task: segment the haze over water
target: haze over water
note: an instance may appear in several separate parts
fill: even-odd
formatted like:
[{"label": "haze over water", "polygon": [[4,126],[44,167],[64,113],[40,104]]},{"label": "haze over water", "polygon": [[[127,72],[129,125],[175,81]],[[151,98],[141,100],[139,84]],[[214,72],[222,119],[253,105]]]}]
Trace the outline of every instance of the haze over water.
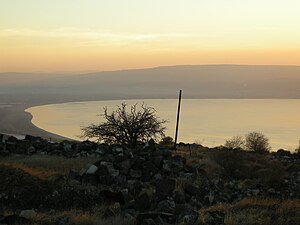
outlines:
[{"label": "haze over water", "polygon": [[[244,135],[252,131],[258,131],[264,133],[269,139],[273,151],[281,148],[293,150],[298,146],[298,142],[300,138],[300,100],[294,99],[209,99],[184,99],[182,103],[182,109],[180,121],[179,141],[192,143],[195,142],[207,146],[216,146],[224,144],[225,140],[237,135]],[[102,101],[80,102],[48,105],[33,107],[26,110],[32,114],[33,118],[32,122],[37,126],[43,129],[69,138],[78,139],[81,132],[80,127],[88,125],[93,122],[97,123],[103,121],[99,114],[103,113],[103,107],[107,106],[110,111],[124,101],[117,100],[115,101]],[[177,99],[171,99],[159,100],[157,99],[145,100],[125,100],[129,105],[137,102],[141,103],[143,102],[150,106],[155,108],[159,117],[168,120],[166,135],[173,137],[174,133],[177,104]]]}]

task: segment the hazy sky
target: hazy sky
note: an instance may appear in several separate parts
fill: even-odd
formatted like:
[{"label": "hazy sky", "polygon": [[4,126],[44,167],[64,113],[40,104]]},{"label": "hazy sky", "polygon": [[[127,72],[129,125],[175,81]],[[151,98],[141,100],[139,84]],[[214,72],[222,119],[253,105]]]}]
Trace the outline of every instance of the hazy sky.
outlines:
[{"label": "hazy sky", "polygon": [[244,64],[287,64],[300,65],[300,0],[295,0],[0,0],[0,72],[13,71],[82,71],[109,70],[181,64],[216,64],[221,63]]}]

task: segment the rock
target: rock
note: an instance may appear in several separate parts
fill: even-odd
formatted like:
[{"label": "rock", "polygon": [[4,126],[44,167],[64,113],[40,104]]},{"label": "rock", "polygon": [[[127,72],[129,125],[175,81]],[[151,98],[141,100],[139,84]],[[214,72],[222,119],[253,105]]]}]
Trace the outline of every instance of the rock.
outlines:
[{"label": "rock", "polygon": [[142,212],[148,209],[150,205],[150,199],[149,195],[145,192],[146,193],[143,193],[136,198],[135,201],[134,207],[136,211]]},{"label": "rock", "polygon": [[162,168],[163,160],[164,157],[162,156],[155,156],[151,158],[152,163],[158,168]]},{"label": "rock", "polygon": [[36,148],[35,147],[31,145],[27,150],[27,153],[30,154],[36,153]]},{"label": "rock", "polygon": [[66,216],[60,218],[56,221],[56,225],[75,225],[75,223],[70,217]]},{"label": "rock", "polygon": [[74,170],[72,168],[69,172],[68,177],[68,179],[79,179],[80,178],[79,174]]},{"label": "rock", "polygon": [[115,147],[117,148],[113,148],[113,153],[117,155],[123,155],[123,148],[121,147]]},{"label": "rock", "polygon": [[203,221],[205,225],[226,225],[224,224],[224,220],[225,214],[223,212],[217,211],[213,211],[211,212],[206,212],[203,218]]},{"label": "rock", "polygon": [[173,172],[177,173],[183,170],[184,164],[185,166],[186,161],[183,157],[179,156],[175,156],[171,158],[163,161],[163,169],[167,172]]},{"label": "rock", "polygon": [[260,193],[260,190],[259,189],[255,189],[253,190],[252,191],[253,195],[256,196]]},{"label": "rock", "polygon": [[175,200],[176,204],[185,204],[186,202],[185,196],[184,193],[180,192],[177,192],[176,190],[175,195]]},{"label": "rock", "polygon": [[36,210],[22,210],[19,215],[20,217],[27,218],[25,219],[31,220],[35,218],[37,214],[35,211]]},{"label": "rock", "polygon": [[170,199],[166,200],[164,200],[159,202],[156,208],[156,211],[161,212],[168,213],[172,213],[172,215],[175,211],[175,207],[176,205],[174,201],[175,200]]},{"label": "rock", "polygon": [[144,163],[143,166],[143,171],[147,174],[151,176],[157,173],[159,170],[151,161],[148,161]]},{"label": "rock", "polygon": [[95,174],[95,173],[98,169],[98,167],[94,165],[90,165],[90,166],[86,171],[85,173],[88,174]]},{"label": "rock", "polygon": [[94,174],[84,174],[82,177],[82,182],[83,184],[87,184],[95,186],[99,186],[98,185],[100,182],[100,180],[98,176]]},{"label": "rock", "polygon": [[110,175],[105,175],[103,176],[99,176],[99,183],[101,184],[110,186],[114,181],[114,177],[113,177]]},{"label": "rock", "polygon": [[120,170],[129,170],[131,168],[131,164],[129,159],[127,159],[118,164]]},{"label": "rock", "polygon": [[18,141],[18,139],[16,137],[12,136],[10,136],[6,141],[6,143],[12,143],[16,144]]},{"label": "rock", "polygon": [[202,208],[203,206],[203,204],[194,196],[190,198],[189,203],[190,205],[196,208]]},{"label": "rock", "polygon": [[98,169],[96,172],[97,175],[100,176],[108,175],[109,173],[109,171],[107,167],[102,165],[100,165],[99,164]]},{"label": "rock", "polygon": [[115,213],[113,209],[109,207],[105,209],[107,210],[104,211],[103,217],[106,219],[112,217],[116,216],[115,215]]},{"label": "rock", "polygon": [[19,215],[9,215],[4,217],[0,220],[0,224],[13,225],[30,225],[32,224],[31,220],[27,219],[23,217],[17,216]]},{"label": "rock", "polygon": [[142,172],[139,170],[135,170],[131,169],[129,172],[129,175],[133,178],[141,178],[142,176]]},{"label": "rock", "polygon": [[142,221],[141,225],[157,225],[157,223],[155,223],[155,221],[153,219],[149,218],[150,219],[146,219]]},{"label": "rock", "polygon": [[198,212],[193,209],[190,205],[186,204],[178,204],[180,205],[176,205],[176,210],[175,212],[176,216],[176,220],[178,224],[195,224],[195,223],[198,219],[199,214],[198,213]]},{"label": "rock", "polygon": [[189,194],[191,196],[197,196],[201,195],[201,192],[199,187],[194,184],[191,183],[187,183],[184,188],[185,193]]},{"label": "rock", "polygon": [[125,200],[123,194],[120,192],[115,192],[108,190],[103,190],[99,193],[100,199],[101,197],[102,202],[110,204],[113,203],[120,203],[118,204],[123,205],[125,204]]},{"label": "rock", "polygon": [[166,180],[161,180],[157,181],[156,186],[156,194],[162,197],[169,196],[173,195],[175,189],[175,185],[176,181],[173,179],[164,179]]},{"label": "rock", "polygon": [[151,219],[152,220],[157,222],[155,223],[159,225],[161,224],[165,224],[165,222],[173,223],[174,225],[175,221],[175,217],[174,214],[169,213],[157,212],[147,212],[143,213],[139,213],[137,216],[136,221],[136,225],[142,225],[144,221]]},{"label": "rock", "polygon": [[79,175],[82,176],[83,176],[90,167],[91,166],[93,165],[91,164],[87,164],[85,167],[80,170]]},{"label": "rock", "polygon": [[0,143],[0,151],[1,153],[5,151],[6,149],[6,144],[1,142]]},{"label": "rock", "polygon": [[112,177],[116,177],[119,176],[120,172],[120,171],[115,169],[111,169],[108,171],[109,173]]},{"label": "rock", "polygon": [[274,195],[272,194],[276,194],[276,192],[274,188],[270,188],[269,190],[268,188],[268,193]]},{"label": "rock", "polygon": [[206,205],[212,205],[214,201],[215,197],[214,193],[211,191],[204,197],[204,201]]}]

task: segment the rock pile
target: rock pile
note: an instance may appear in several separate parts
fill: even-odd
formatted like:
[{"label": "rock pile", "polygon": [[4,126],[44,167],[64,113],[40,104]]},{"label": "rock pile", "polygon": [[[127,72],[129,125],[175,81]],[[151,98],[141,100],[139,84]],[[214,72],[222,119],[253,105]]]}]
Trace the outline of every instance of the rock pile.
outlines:
[{"label": "rock pile", "polygon": [[[115,145],[99,145],[90,141],[80,142],[69,142],[53,143],[27,135],[24,141],[9,137],[5,142],[5,148],[0,152],[19,154],[54,154],[72,157],[95,155],[95,162],[87,165],[79,171],[70,171],[68,176],[52,181],[43,181],[10,168],[0,168],[0,179],[6,181],[0,187],[0,202],[4,202],[4,207],[9,206],[13,208],[32,209],[56,209],[75,208],[88,209],[98,205],[105,204],[109,205],[103,216],[109,217],[119,214],[129,218],[135,218],[137,225],[190,224],[199,224],[199,209],[219,203],[234,203],[246,197],[272,197],[280,199],[293,198],[300,198],[300,173],[293,173],[290,177],[285,179],[282,189],[261,186],[261,181],[250,180],[226,179],[219,177],[209,177],[200,165],[188,163],[184,157],[175,154],[170,150],[152,143],[143,148],[131,150]],[[205,224],[223,224],[224,214],[217,211],[208,213],[203,219]],[[298,160],[298,158],[282,152],[271,156],[272,160]],[[34,195],[31,201],[26,201],[26,196],[32,196],[32,191],[39,194]]]}]

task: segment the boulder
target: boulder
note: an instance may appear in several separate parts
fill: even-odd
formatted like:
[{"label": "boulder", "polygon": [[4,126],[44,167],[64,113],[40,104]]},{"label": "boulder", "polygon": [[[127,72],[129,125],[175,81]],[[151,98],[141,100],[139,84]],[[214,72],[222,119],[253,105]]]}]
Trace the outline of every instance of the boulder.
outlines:
[{"label": "boulder", "polygon": [[86,170],[86,174],[95,174],[98,169],[98,167],[94,165],[90,165],[88,169]]},{"label": "boulder", "polygon": [[23,217],[21,217],[17,215],[9,215],[4,217],[0,220],[0,224],[13,225],[31,225],[32,223],[32,221]]},{"label": "boulder", "polygon": [[220,225],[224,225],[224,221],[225,215],[223,212],[219,211],[213,211],[209,212],[206,212],[203,218],[204,225],[216,225],[216,224]]},{"label": "boulder", "polygon": [[30,154],[36,153],[36,148],[35,147],[31,145],[27,150],[27,153]]},{"label": "boulder", "polygon": [[199,215],[197,211],[192,208],[189,204],[180,204],[176,205],[176,210],[175,212],[176,216],[176,220],[178,224],[195,224],[195,223],[198,219]]},{"label": "boulder", "polygon": [[125,203],[125,199],[122,193],[120,192],[114,192],[110,190],[105,190],[107,189],[103,190],[102,190],[99,195],[102,201],[103,204],[103,202],[108,204],[115,203],[119,203],[120,205],[124,205]]},{"label": "boulder", "polygon": [[154,223],[159,225],[169,223],[174,224],[175,222],[175,215],[171,213],[158,212],[154,212],[150,211],[151,212],[139,213],[137,216],[136,221],[136,225],[141,225],[147,221],[152,220],[156,222]]},{"label": "boulder", "polygon": [[149,195],[145,192],[141,194],[135,199],[135,202],[134,207],[136,211],[142,212],[148,209],[150,205],[150,199]]},{"label": "boulder", "polygon": [[160,155],[156,156],[153,156],[151,159],[152,163],[158,168],[162,168],[162,166],[163,162],[162,164],[164,157]]},{"label": "boulder", "polygon": [[112,152],[117,155],[123,155],[123,148],[121,147],[115,147],[117,148],[113,148]]},{"label": "boulder", "polygon": [[20,217],[27,218],[25,219],[31,220],[35,218],[37,214],[35,211],[36,210],[22,210],[19,215]]},{"label": "boulder", "polygon": [[62,216],[64,217],[58,218],[57,222],[56,220],[56,225],[73,225],[76,223],[72,220],[73,219],[67,216]]},{"label": "boulder", "polygon": [[201,191],[199,187],[199,186],[196,185],[191,183],[187,183],[184,188],[185,193],[186,193],[191,196],[199,196],[201,195]]},{"label": "boulder", "polygon": [[149,218],[150,219],[146,219],[142,221],[141,225],[157,225],[157,224],[153,219]]},{"label": "boulder", "polygon": [[136,178],[137,179],[142,177],[142,171],[138,170],[136,170],[130,169],[129,174],[132,178]]},{"label": "boulder", "polygon": [[174,214],[175,212],[175,207],[176,205],[173,199],[170,198],[170,199],[163,200],[159,202],[156,208],[156,211],[161,212],[167,213],[171,213]]},{"label": "boulder", "polygon": [[176,182],[174,179],[164,179],[156,182],[156,194],[161,197],[172,196],[175,190],[175,186]]},{"label": "boulder", "polygon": [[83,184],[87,184],[95,186],[99,186],[98,185],[100,182],[100,180],[98,176],[94,174],[87,174],[87,173],[83,175],[82,178],[82,182]]}]

